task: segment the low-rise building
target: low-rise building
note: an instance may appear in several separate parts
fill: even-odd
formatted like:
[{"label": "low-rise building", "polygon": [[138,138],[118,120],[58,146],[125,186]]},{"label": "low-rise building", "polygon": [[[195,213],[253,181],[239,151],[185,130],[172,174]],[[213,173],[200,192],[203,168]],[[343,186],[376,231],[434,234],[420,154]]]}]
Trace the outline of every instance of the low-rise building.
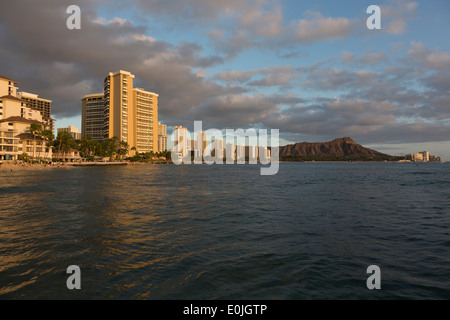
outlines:
[{"label": "low-rise building", "polygon": [[69,149],[71,150],[63,151],[54,150],[53,157],[53,159],[57,161],[70,162],[77,162],[83,159],[82,158],[80,155],[79,151],[74,149]]},{"label": "low-rise building", "polygon": [[62,132],[66,132],[70,133],[75,140],[81,140],[82,136],[80,132],[79,133],[79,129],[72,126],[68,126],[67,128],[58,128],[57,130],[58,134]]}]

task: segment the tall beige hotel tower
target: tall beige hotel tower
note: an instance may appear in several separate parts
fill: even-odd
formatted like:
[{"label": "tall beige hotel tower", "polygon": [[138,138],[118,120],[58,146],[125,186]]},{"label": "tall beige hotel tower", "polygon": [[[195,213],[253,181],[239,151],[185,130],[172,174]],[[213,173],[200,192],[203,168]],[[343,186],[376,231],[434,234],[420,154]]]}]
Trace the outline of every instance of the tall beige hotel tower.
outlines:
[{"label": "tall beige hotel tower", "polygon": [[[140,88],[134,88],[133,83],[135,76],[129,72],[121,70],[110,74],[104,79],[103,110],[103,122],[98,122],[99,117],[98,112],[98,104],[92,103],[92,98],[100,99],[101,95],[88,95],[82,98],[83,113],[82,122],[82,131],[84,139],[87,136],[89,131],[103,132],[103,139],[116,137],[121,141],[128,142],[130,150],[135,147],[137,152],[141,153],[152,152],[158,152],[158,94],[153,93]],[[96,127],[92,127],[93,122],[99,123]],[[96,117],[97,121],[92,121],[91,117]],[[93,112],[96,107],[97,112]]]}]

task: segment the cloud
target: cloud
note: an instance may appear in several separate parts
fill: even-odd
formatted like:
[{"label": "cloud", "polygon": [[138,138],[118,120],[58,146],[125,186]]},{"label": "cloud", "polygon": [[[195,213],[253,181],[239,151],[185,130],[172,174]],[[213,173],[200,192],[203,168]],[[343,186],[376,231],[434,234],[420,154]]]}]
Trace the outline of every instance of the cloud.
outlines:
[{"label": "cloud", "polygon": [[236,21],[232,26],[228,26],[225,32],[225,27],[220,30],[215,29],[206,33],[218,51],[224,52],[229,59],[236,57],[239,53],[246,49],[253,48],[265,49],[282,48],[289,48],[300,45],[309,45],[323,41],[347,38],[352,35],[357,34],[357,30],[361,28],[361,22],[357,19],[350,19],[342,17],[325,17],[320,12],[314,11],[306,11],[303,19],[288,21],[284,19],[280,5],[273,5],[268,8],[263,5],[252,7],[238,14]]},{"label": "cloud", "polygon": [[317,137],[323,141],[341,136],[350,136],[360,143],[387,143],[433,141],[447,141],[450,133],[450,127],[444,122],[431,123],[419,120],[413,122],[402,120],[396,114],[400,107],[387,101],[379,102],[372,102],[360,99],[330,99],[322,103],[303,106],[299,106],[280,112],[264,124],[272,128],[283,128],[282,132],[292,139],[296,139],[304,135]]},{"label": "cloud", "polygon": [[[247,85],[251,87],[260,87],[283,86],[289,85],[299,73],[301,69],[290,66],[274,66],[264,68],[245,71],[228,71],[220,72],[214,77],[218,80],[223,80],[229,82],[233,82]],[[257,79],[253,78],[257,77]]]},{"label": "cloud", "polygon": [[370,85],[377,78],[377,74],[371,71],[364,70],[354,71],[350,71],[337,68],[330,68],[326,69],[316,69],[311,71],[305,76],[306,78],[304,82],[305,87],[321,90],[348,90],[352,88]]},{"label": "cloud", "polygon": [[408,22],[416,19],[418,4],[417,2],[408,1],[404,0],[398,0],[394,1],[390,1],[390,5],[381,6],[382,19],[386,22],[382,22],[382,30],[390,34],[397,35],[403,34],[407,32],[407,24]]},{"label": "cloud", "polygon": [[79,4],[83,9],[81,30],[75,31],[66,29],[66,4],[50,0],[42,0],[38,5],[26,5],[25,1],[12,2],[0,14],[0,41],[9,45],[0,52],[2,73],[19,81],[21,90],[38,93],[41,97],[52,99],[54,116],[65,117],[79,115],[81,111],[80,99],[85,94],[103,91],[103,80],[107,73],[121,69],[130,71],[136,75],[136,83],[149,90],[160,93],[161,117],[179,115],[200,104],[206,99],[219,95],[242,92],[243,89],[219,85],[204,78],[196,68],[207,68],[223,62],[222,57],[216,56],[204,55],[201,47],[195,43],[183,42],[175,45],[148,36],[146,27],[134,23],[124,18],[117,17],[106,21],[96,16],[96,7],[93,2],[86,0]]},{"label": "cloud", "polygon": [[438,70],[443,70],[441,69],[450,70],[450,53],[446,52],[434,50],[434,51],[427,48],[420,42],[416,42],[412,41],[411,44],[411,48],[408,50],[407,57],[412,64],[416,64],[423,67]]},{"label": "cloud", "polygon": [[280,108],[277,106],[264,95],[224,95],[211,98],[204,101],[190,116],[193,118],[201,119],[209,122],[209,124],[217,127],[218,128],[225,128],[229,127],[233,128],[246,127],[250,124],[262,123],[274,115]]},{"label": "cloud", "polygon": [[422,83],[427,87],[435,91],[436,92],[443,94],[448,94],[450,91],[450,74],[448,73],[443,72],[439,72],[422,79]]},{"label": "cloud", "polygon": [[[338,56],[342,49],[331,51],[331,58],[317,61],[313,51],[305,53],[312,64],[301,65],[306,59],[291,60],[295,65],[288,64],[286,60],[262,67],[224,70],[224,63],[246,48],[267,49],[278,56],[298,57],[299,47],[302,51],[318,42],[342,39],[357,35],[362,23],[357,19],[327,16],[316,11],[307,11],[301,19],[288,21],[284,15],[280,2],[232,0],[227,2],[199,0],[173,1],[151,0],[133,0],[126,5],[121,2],[98,2],[83,0],[78,3],[83,9],[81,31],[71,31],[66,28],[66,4],[53,0],[41,0],[37,6],[31,1],[18,0],[11,2],[0,11],[0,40],[3,45],[0,51],[0,66],[2,74],[19,81],[20,89],[54,100],[53,110],[56,117],[81,115],[80,99],[85,94],[103,91],[103,80],[107,73],[121,69],[136,74],[135,85],[159,94],[159,116],[168,126],[192,124],[193,120],[205,120],[211,127],[224,128],[246,127],[258,125],[281,129],[284,136],[299,137],[303,135],[328,137],[351,136],[359,142],[435,141],[449,138],[450,109],[449,87],[450,53],[437,49],[431,49],[421,42],[412,42],[404,58],[393,58],[381,49],[357,54],[349,49]],[[130,15],[110,14],[107,19],[100,16],[99,3],[126,6],[140,17],[147,15],[153,19],[156,15],[178,17],[179,23],[199,23],[192,29],[186,28],[186,32],[199,31],[202,36],[206,34],[216,47],[216,51],[211,49],[207,41],[194,42],[195,37],[185,37],[173,43],[153,33],[154,24],[140,24],[138,19],[131,20]],[[405,12],[414,12],[417,6],[410,2],[391,2],[386,12],[387,23],[396,16],[407,23],[403,26],[392,26],[386,30],[393,33],[406,32],[408,18],[399,11],[399,4],[405,4]]]},{"label": "cloud", "polygon": [[[259,6],[260,1],[250,1],[242,0],[214,1],[206,0],[132,0],[131,3],[133,3],[142,11],[153,16],[167,16],[171,18],[171,23],[194,23],[209,24],[223,18],[231,18],[249,6]],[[177,17],[178,19],[173,22],[172,18]],[[179,19],[181,16],[184,19]]]},{"label": "cloud", "polygon": [[348,37],[357,26],[357,22],[343,17],[336,18],[328,17],[324,17],[321,13],[312,11],[306,11],[307,18],[292,22],[290,27],[291,27],[293,34],[293,40],[294,40],[300,43],[308,43],[331,39],[342,39]]},{"label": "cloud", "polygon": [[374,53],[372,52],[363,54],[360,58],[356,58],[356,56],[348,51],[344,51],[341,56],[341,61],[343,64],[347,64],[355,66],[368,66],[366,65],[373,66],[382,62],[387,62],[388,60],[387,56],[385,52]]},{"label": "cloud", "polygon": [[281,6],[274,5],[274,6],[267,8],[263,6],[256,8],[252,6],[247,7],[244,11],[239,14],[236,21],[239,28],[244,28],[250,33],[256,36],[261,37],[276,37],[281,35],[283,27],[283,16]]}]

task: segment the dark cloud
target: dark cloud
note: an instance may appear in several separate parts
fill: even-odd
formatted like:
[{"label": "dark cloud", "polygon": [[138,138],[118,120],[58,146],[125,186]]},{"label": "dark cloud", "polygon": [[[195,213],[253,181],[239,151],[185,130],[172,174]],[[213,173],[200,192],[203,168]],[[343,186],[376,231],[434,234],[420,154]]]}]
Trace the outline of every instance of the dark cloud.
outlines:
[{"label": "dark cloud", "polygon": [[160,94],[161,116],[170,116],[179,115],[200,104],[206,99],[223,94],[234,93],[242,90],[224,86],[208,81],[194,69],[209,67],[223,62],[222,58],[215,56],[203,56],[201,47],[196,44],[185,42],[175,45],[146,36],[146,28],[123,18],[115,18],[109,21],[99,18],[96,14],[96,7],[92,1],[79,1],[78,5],[82,8],[82,30],[67,30],[65,21],[69,15],[65,12],[68,5],[63,1],[44,0],[33,6],[30,1],[17,1],[9,3],[6,10],[0,10],[0,42],[9,44],[0,54],[2,73],[19,81],[21,90],[39,93],[40,96],[53,100],[53,111],[55,116],[71,116],[81,114],[80,99],[84,94],[103,91],[103,79],[109,72],[121,69],[130,71],[136,75],[136,81],[146,89]]},{"label": "dark cloud", "polygon": [[443,141],[447,141],[450,133],[450,127],[444,122],[431,123],[420,120],[411,122],[399,119],[396,113],[400,107],[387,102],[378,103],[361,100],[345,100],[331,99],[327,102],[297,107],[278,113],[276,117],[272,117],[263,124],[273,128],[283,128],[283,132],[287,134],[291,139],[296,136],[311,136],[323,141],[334,137],[349,136],[362,143],[387,143],[410,142]]}]

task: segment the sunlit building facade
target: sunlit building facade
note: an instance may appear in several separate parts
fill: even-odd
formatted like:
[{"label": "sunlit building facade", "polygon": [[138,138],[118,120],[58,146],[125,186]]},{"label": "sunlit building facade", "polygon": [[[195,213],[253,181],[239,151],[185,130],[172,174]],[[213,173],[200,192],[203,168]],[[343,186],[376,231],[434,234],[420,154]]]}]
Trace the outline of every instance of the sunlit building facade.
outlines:
[{"label": "sunlit building facade", "polygon": [[141,88],[134,88],[134,82],[135,76],[127,71],[120,70],[116,72],[112,72],[107,75],[104,80],[104,90],[103,94],[98,94],[86,95],[82,100],[83,117],[82,118],[82,137],[91,136],[93,140],[102,141],[110,138],[117,137],[119,141],[127,142],[129,147],[130,155],[134,154],[134,150],[139,153],[158,152],[158,94],[147,91]]},{"label": "sunlit building facade", "polygon": [[103,141],[104,137],[104,93],[99,93],[97,94],[93,94],[87,95],[82,98],[82,129],[81,136],[84,140],[88,137],[95,141]]},{"label": "sunlit building facade", "polygon": [[[44,130],[51,130],[53,122],[49,122],[47,118],[42,115],[41,111],[35,109],[28,106],[28,102],[18,97],[18,91],[16,85],[18,82],[0,75],[0,160],[17,160],[19,156],[25,153],[31,157],[38,158],[51,159],[52,151],[47,145],[48,139],[42,135]],[[41,127],[41,132],[35,133],[30,133],[30,127],[33,123]]]},{"label": "sunlit building facade", "polygon": [[161,152],[167,151],[167,126],[164,124],[158,123],[158,151]]}]

